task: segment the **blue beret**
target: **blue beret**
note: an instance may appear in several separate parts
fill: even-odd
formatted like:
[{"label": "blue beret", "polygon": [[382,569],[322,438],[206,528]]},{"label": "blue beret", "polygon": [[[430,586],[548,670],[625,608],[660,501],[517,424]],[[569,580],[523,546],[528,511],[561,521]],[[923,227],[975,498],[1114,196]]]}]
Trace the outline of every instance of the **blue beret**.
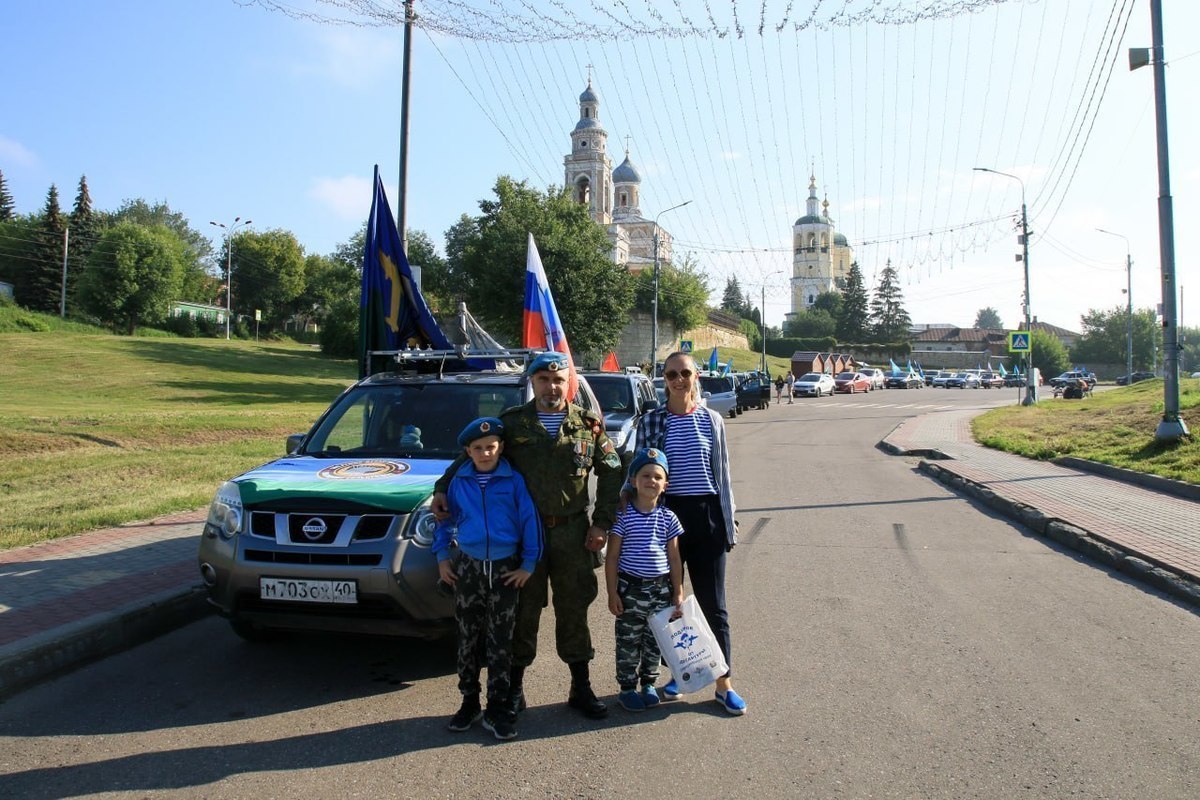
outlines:
[{"label": "blue beret", "polygon": [[537,355],[529,364],[527,370],[527,374],[531,375],[542,370],[548,370],[554,372],[562,370],[564,371],[569,369],[569,362],[566,354],[550,351]]},{"label": "blue beret", "polygon": [[664,450],[653,448],[643,448],[638,450],[630,464],[628,475],[631,480],[635,477],[640,469],[649,464],[653,464],[661,467],[665,474],[669,474],[667,458]]},{"label": "blue beret", "polygon": [[503,437],[504,427],[500,419],[493,417],[485,417],[474,420],[465,427],[459,435],[458,440],[458,445],[466,447],[476,440],[488,436],[494,436]]}]

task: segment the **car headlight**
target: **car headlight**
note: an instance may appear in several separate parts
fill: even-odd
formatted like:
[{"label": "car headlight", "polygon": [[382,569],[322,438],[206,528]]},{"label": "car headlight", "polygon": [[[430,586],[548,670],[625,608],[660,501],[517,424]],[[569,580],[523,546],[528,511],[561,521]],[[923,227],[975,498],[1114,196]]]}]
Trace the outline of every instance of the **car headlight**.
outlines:
[{"label": "car headlight", "polygon": [[606,432],[614,447],[619,450],[622,449],[629,435],[630,431],[627,427],[613,431]]},{"label": "car headlight", "polygon": [[431,509],[432,495],[410,514],[402,536],[407,539],[411,539],[414,543],[424,547],[430,547],[434,540],[434,535],[438,522]]},{"label": "car headlight", "polygon": [[218,490],[214,499],[211,504],[205,527],[205,533],[210,536],[219,535],[223,538],[229,539],[240,532],[244,516],[244,511],[239,486],[233,482],[225,482]]}]

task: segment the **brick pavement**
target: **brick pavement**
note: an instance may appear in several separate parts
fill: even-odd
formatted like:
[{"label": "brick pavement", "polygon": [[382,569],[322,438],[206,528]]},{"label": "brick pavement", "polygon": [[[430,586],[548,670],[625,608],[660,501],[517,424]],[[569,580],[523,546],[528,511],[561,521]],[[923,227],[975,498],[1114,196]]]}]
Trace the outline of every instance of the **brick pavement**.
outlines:
[{"label": "brick pavement", "polygon": [[1200,584],[1200,503],[1101,475],[1000,452],[976,444],[971,437],[970,419],[981,411],[969,410],[930,414],[903,422],[883,442],[895,451],[940,452],[950,460],[937,462],[938,467],[1014,503],[1037,509],[1047,518],[1064,521],[1097,539]]}]

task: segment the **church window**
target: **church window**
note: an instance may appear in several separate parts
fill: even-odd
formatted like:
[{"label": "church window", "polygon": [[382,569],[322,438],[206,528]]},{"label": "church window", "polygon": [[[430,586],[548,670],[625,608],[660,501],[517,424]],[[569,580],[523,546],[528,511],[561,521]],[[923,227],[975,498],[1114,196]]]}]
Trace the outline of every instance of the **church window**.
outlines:
[{"label": "church window", "polygon": [[587,146],[587,141],[585,140],[581,140],[581,146],[582,148],[586,148]]},{"label": "church window", "polygon": [[815,233],[810,233],[808,237],[808,245],[810,248],[816,246],[816,237]]},{"label": "church window", "polygon": [[590,117],[590,109],[586,108],[584,110],[584,117],[586,118]]},{"label": "church window", "polygon": [[810,294],[807,301],[808,305],[812,305],[815,301],[815,299],[814,295]]},{"label": "church window", "polygon": [[620,206],[628,206],[628,198],[627,194],[623,193],[620,196]]},{"label": "church window", "polygon": [[822,234],[821,239],[821,247],[828,247],[828,238],[827,234]]},{"label": "church window", "polygon": [[577,183],[577,203],[586,204],[590,202],[590,183],[586,177],[583,177]]}]

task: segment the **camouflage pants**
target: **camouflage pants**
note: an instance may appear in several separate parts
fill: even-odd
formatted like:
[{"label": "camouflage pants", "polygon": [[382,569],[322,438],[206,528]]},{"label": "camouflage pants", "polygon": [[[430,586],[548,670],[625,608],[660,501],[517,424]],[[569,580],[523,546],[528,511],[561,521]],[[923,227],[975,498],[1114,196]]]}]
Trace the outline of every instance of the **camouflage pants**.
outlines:
[{"label": "camouflage pants", "polygon": [[648,622],[650,616],[671,605],[671,586],[669,575],[646,579],[620,573],[617,582],[617,592],[623,607],[623,612],[616,620],[616,679],[622,691],[635,689],[640,681],[642,686],[653,685],[658,680],[661,655],[659,647]]},{"label": "camouflage pants", "polygon": [[544,554],[531,577],[521,590],[514,639],[514,665],[524,667],[531,665],[536,656],[541,613],[549,603],[551,589],[555,620],[556,654],[567,664],[591,661],[594,654],[588,624],[588,608],[598,593],[594,554],[584,546],[588,523],[587,514],[579,514],[563,524],[546,529]]},{"label": "camouflage pants", "polygon": [[488,669],[487,690],[488,707],[497,708],[509,695],[513,636],[519,590],[502,582],[502,575],[520,568],[520,559],[516,556],[491,562],[474,559],[460,552],[454,561],[456,618],[458,625],[458,645],[457,660],[460,692],[465,695],[480,693],[480,673],[485,660]]}]

